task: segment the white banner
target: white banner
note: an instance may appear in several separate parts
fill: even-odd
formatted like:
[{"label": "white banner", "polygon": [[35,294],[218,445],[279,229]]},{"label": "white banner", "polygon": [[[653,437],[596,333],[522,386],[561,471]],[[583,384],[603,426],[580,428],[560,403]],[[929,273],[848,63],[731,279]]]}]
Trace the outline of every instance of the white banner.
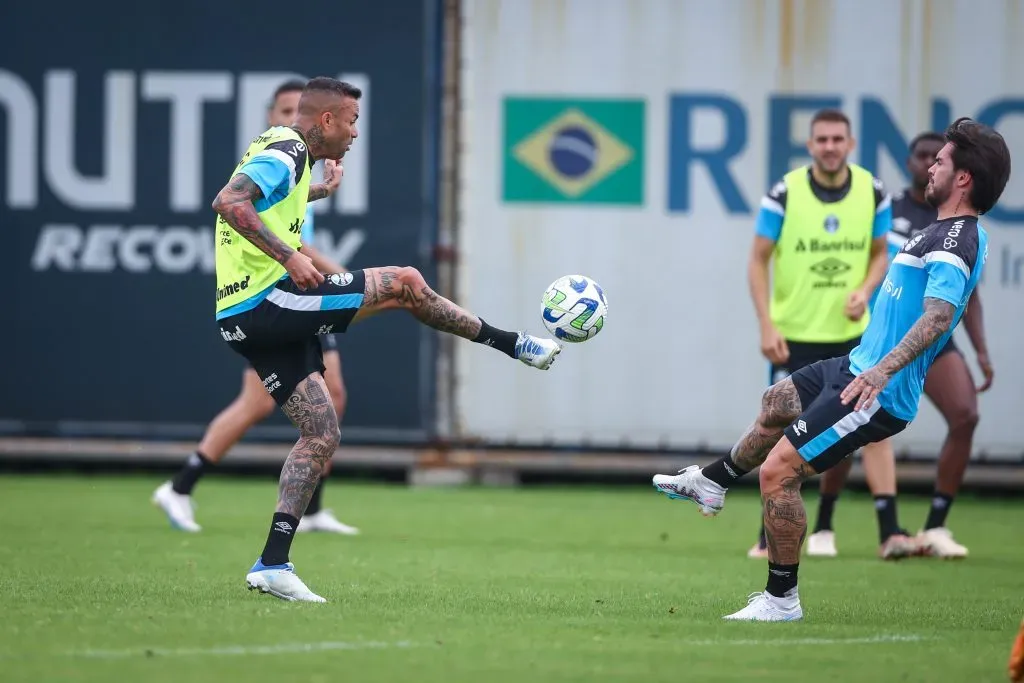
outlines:
[{"label": "white banner", "polygon": [[[490,440],[628,446],[729,447],[754,417],[768,374],[747,289],[746,266],[760,197],[786,170],[804,163],[809,116],[823,106],[839,106],[850,116],[857,145],[851,160],[873,169],[893,192],[907,184],[902,169],[908,139],[967,115],[994,125],[1006,136],[1019,167],[1024,159],[1024,2],[949,0],[941,5],[922,1],[730,0],[568,0],[546,3],[511,0],[466,0],[465,37],[459,299],[494,325],[542,331],[539,302],[546,286],[562,274],[582,273],[602,284],[611,308],[605,328],[594,340],[566,348],[550,372],[530,372],[479,346],[459,346],[457,407],[461,434]],[[997,373],[993,390],[981,396],[975,455],[1018,457],[1024,446],[1016,427],[1024,415],[1024,367],[1020,350],[1024,327],[1024,172],[1016,171],[997,209],[983,221],[990,233],[990,257],[982,287],[989,346]],[[942,419],[925,399],[918,419],[898,440],[898,448],[935,455],[946,433]],[[956,336],[974,370],[974,354],[961,330]]]}]

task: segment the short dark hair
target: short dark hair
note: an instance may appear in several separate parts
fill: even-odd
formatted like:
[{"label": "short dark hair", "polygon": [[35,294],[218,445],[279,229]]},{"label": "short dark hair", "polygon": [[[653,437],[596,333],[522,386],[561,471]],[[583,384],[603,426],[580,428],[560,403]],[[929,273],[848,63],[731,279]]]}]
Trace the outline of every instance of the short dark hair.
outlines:
[{"label": "short dark hair", "polygon": [[966,170],[971,174],[973,182],[969,198],[971,204],[980,214],[984,214],[994,206],[1000,197],[1009,179],[1011,167],[1010,154],[1003,136],[989,126],[977,122],[967,117],[961,117],[952,123],[945,132],[944,140],[953,146],[951,154],[954,168],[958,170]]},{"label": "short dark hair", "polygon": [[849,131],[851,130],[850,120],[844,113],[837,109],[823,109],[816,112],[811,120],[810,127],[812,131],[815,124],[819,122],[833,122],[844,123]]},{"label": "short dark hair", "polygon": [[283,94],[291,92],[302,92],[306,86],[306,82],[296,79],[285,81],[285,82],[278,86],[273,95],[268,108],[273,108],[279,97]]},{"label": "short dark hair", "polygon": [[942,144],[946,142],[944,135],[933,131],[927,131],[919,134],[912,139],[909,144],[908,151],[913,154],[917,146],[921,143],[927,141],[936,142]]},{"label": "short dark hair", "polygon": [[353,99],[359,99],[363,92],[356,86],[349,83],[328,77],[316,77],[309,80],[304,87],[304,92],[311,92],[316,91],[320,92],[333,93],[343,97],[349,97]]}]

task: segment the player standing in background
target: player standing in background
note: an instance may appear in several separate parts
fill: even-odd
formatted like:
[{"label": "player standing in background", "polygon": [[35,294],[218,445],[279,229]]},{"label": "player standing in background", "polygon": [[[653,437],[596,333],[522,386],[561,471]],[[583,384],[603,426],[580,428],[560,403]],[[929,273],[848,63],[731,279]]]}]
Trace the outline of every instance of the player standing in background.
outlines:
[{"label": "player standing in background", "polygon": [[[153,494],[153,502],[162,508],[174,529],[198,533],[202,528],[195,522],[191,496],[196,485],[208,468],[216,465],[249,429],[270,415],[276,405],[251,366],[244,370],[241,391],[234,401],[218,414],[209,425],[195,453],[188,458],[172,481],[163,483]],[[330,469],[330,460],[298,526],[298,531],[323,531],[351,535],[358,533],[358,529],[338,521],[331,510],[321,508],[324,482]],[[339,352],[335,334],[319,336],[325,369],[324,376],[339,422],[344,414],[347,392],[342,378]],[[289,126],[296,118],[300,96],[305,86],[304,81],[292,80],[282,84],[276,89],[268,108],[268,126]],[[327,258],[313,246],[314,222],[312,203],[308,203],[300,233],[303,249],[321,272],[345,272],[342,268]],[[333,191],[341,181],[340,167],[323,180]]]},{"label": "player standing in background", "polygon": [[[847,161],[855,145],[848,118],[837,110],[822,110],[813,115],[807,147],[813,163],[787,173],[761,201],[748,268],[750,292],[760,325],[761,351],[770,363],[770,385],[815,362],[848,354],[857,344],[869,321],[868,302],[881,281],[887,265],[886,237],[891,227],[891,206],[881,182],[868,171]],[[907,554],[910,540],[902,533],[886,540],[888,554]],[[758,542],[747,554],[752,557],[768,557],[763,524]],[[834,499],[823,497],[821,509],[829,512]],[[769,261],[773,270],[769,289]]]},{"label": "player standing in background", "polygon": [[[944,524],[951,505],[962,483],[972,450],[973,434],[978,421],[977,393],[986,391],[991,385],[994,375],[984,334],[983,313],[979,291],[975,289],[963,317],[964,326],[975,350],[978,364],[984,374],[985,382],[976,390],[967,363],[951,337],[938,352],[926,376],[924,392],[946,420],[948,432],[938,459],[938,471],[931,507],[922,530],[914,540],[920,553],[941,558],[961,558],[967,555],[967,549],[955,541]],[[910,144],[907,168],[911,177],[911,186],[893,198],[893,229],[889,239],[890,258],[894,257],[909,240],[913,239],[936,220],[937,210],[924,200],[930,169],[944,144],[943,135],[927,131],[915,137]],[[881,540],[899,531],[895,499],[896,490],[895,459],[891,441],[885,440],[864,446],[862,461],[875,502]],[[824,506],[820,506],[815,532],[808,538],[807,555],[833,556],[837,554],[831,523],[831,507],[826,518],[822,514]],[[822,475],[821,490],[831,498],[833,506],[846,481],[853,461],[849,459]]]},{"label": "player standing in background", "polygon": [[294,226],[300,225],[308,202],[325,197],[332,189],[326,185],[310,186],[310,171],[314,161],[325,158],[325,174],[357,138],[360,89],[331,78],[313,78],[301,94],[296,121],[291,127],[274,127],[255,138],[212,205],[218,215],[215,246],[217,277],[216,318],[222,338],[251,364],[269,393],[301,434],[281,470],[278,500],[263,551],[245,577],[248,587],[285,600],[325,602],[298,578],[288,557],[298,523],[340,438],[338,422],[324,379],[319,334],[345,332],[350,324],[388,310],[404,309],[426,326],[491,347],[532,367],[547,371],[561,349],[555,341],[498,329],[434,292],[414,267],[386,267],[323,275],[306,254]]},{"label": "player standing in background", "polygon": [[1010,153],[1002,136],[990,127],[961,117],[946,130],[946,142],[931,169],[925,198],[938,209],[937,221],[904,245],[890,266],[861,343],[848,356],[814,363],[768,389],[763,395],[761,412],[729,454],[705,468],[690,466],[676,475],[654,475],[654,487],[671,498],[694,501],[705,516],[721,512],[728,487],[743,475],[760,466],[759,478],[769,550],[768,579],[765,591],[751,596],[746,607],[724,618],[743,621],[791,621],[803,618],[797,581],[801,548],[808,525],[800,491],[803,480],[828,470],[863,445],[888,438],[902,431],[915,418],[929,366],[960,320],[983,271],[988,251],[988,237],[977,218],[995,206],[1010,177]]}]

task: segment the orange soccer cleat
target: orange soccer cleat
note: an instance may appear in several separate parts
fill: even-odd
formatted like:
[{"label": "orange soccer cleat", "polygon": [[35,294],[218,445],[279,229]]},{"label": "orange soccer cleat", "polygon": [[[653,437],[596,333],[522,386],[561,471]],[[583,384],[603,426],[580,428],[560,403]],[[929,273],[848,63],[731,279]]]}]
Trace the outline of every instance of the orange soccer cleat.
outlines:
[{"label": "orange soccer cleat", "polygon": [[1017,683],[1024,681],[1024,620],[1022,620],[1021,626],[1015,640],[1012,648],[1008,665],[1008,669],[1009,677],[1012,682]]}]

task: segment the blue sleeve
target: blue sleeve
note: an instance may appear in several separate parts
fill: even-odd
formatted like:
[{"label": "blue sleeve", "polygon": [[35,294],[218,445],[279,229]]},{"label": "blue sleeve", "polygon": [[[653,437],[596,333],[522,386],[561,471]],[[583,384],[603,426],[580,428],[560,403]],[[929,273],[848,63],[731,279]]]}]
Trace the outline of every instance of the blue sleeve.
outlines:
[{"label": "blue sleeve", "polygon": [[756,221],[755,230],[756,235],[777,242],[780,236],[784,218],[778,213],[762,206],[759,211]]},{"label": "blue sleeve", "polygon": [[877,239],[885,236],[893,229],[893,216],[891,203],[887,202],[877,211],[874,218],[872,233],[872,238]]},{"label": "blue sleeve", "polygon": [[260,189],[265,200],[270,201],[276,190],[283,189],[286,196],[289,186],[290,169],[282,160],[273,157],[257,155],[243,165],[239,172],[248,176]]},{"label": "blue sleeve", "polygon": [[304,220],[300,234],[300,240],[305,244],[312,244],[314,237],[314,213],[312,203],[308,203]]},{"label": "blue sleeve", "polygon": [[888,259],[890,264],[896,256],[901,250],[901,247],[896,246],[892,241],[887,242]]},{"label": "blue sleeve", "polygon": [[[925,270],[928,277],[924,295],[925,298],[938,298],[959,307],[967,290],[969,273],[965,264],[958,257],[947,252],[931,252],[925,256]],[[961,263],[954,263],[958,259]]]}]

